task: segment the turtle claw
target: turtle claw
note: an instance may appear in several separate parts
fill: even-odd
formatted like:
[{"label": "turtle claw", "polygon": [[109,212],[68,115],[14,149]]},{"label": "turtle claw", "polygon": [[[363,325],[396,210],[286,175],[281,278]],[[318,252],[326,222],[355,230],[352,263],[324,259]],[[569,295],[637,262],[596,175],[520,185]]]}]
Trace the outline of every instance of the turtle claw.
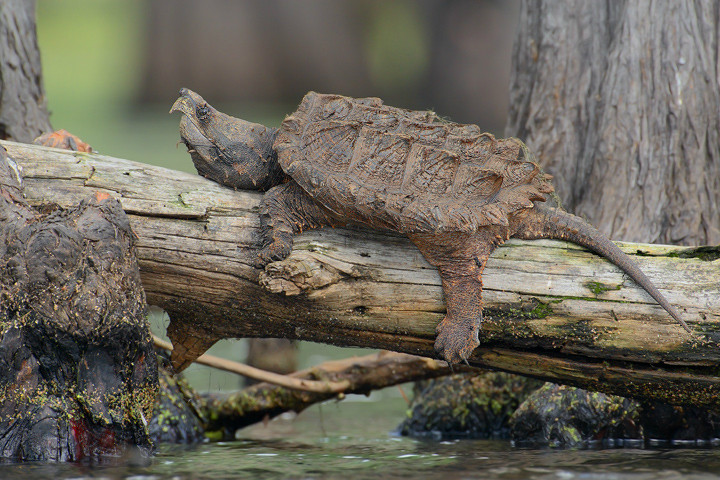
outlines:
[{"label": "turtle claw", "polygon": [[263,268],[270,263],[277,261],[283,260],[288,257],[292,249],[292,236],[289,240],[276,237],[266,246],[259,251],[254,265],[258,268]]},{"label": "turtle claw", "polygon": [[469,364],[467,360],[477,346],[479,346],[479,322],[475,321],[455,321],[451,320],[446,316],[436,329],[437,335],[435,343],[435,350],[451,365],[462,362]]}]

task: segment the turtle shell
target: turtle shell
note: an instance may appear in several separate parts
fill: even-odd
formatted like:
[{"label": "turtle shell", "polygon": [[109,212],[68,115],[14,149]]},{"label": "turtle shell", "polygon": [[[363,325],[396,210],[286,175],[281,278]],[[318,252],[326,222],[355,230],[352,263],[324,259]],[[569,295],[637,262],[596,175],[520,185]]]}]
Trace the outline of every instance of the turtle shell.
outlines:
[{"label": "turtle shell", "polygon": [[427,111],[412,111],[386,106],[377,98],[358,99],[310,92],[303,99],[298,110],[284,119],[274,145],[281,166],[309,195],[341,217],[375,227],[404,233],[454,231],[472,232],[481,227],[491,225],[507,226],[509,217],[533,206],[533,201],[542,201],[553,189],[548,176],[542,173],[524,144],[515,138],[498,139],[474,126],[448,122]]}]

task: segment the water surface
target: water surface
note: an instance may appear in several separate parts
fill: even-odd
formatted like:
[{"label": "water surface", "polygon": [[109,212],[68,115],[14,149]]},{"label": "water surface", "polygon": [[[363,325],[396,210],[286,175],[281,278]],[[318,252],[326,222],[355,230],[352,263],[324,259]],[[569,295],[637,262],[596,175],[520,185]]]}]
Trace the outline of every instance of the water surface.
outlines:
[{"label": "water surface", "polygon": [[514,449],[505,441],[468,441],[436,442],[418,441],[389,434],[405,414],[406,407],[401,399],[368,401],[357,398],[339,404],[332,403],[313,408],[296,417],[286,416],[263,425],[258,425],[241,430],[236,441],[206,444],[191,448],[163,446],[148,466],[131,461],[118,465],[95,466],[81,465],[44,465],[32,464],[0,466],[0,479],[71,479],[96,478],[141,480],[158,479],[205,479],[214,480],[238,478],[311,479],[341,478],[346,480],[392,478],[434,479],[487,479],[590,480],[601,479],[624,480],[665,479],[720,479],[720,449],[668,449],[544,450]]}]

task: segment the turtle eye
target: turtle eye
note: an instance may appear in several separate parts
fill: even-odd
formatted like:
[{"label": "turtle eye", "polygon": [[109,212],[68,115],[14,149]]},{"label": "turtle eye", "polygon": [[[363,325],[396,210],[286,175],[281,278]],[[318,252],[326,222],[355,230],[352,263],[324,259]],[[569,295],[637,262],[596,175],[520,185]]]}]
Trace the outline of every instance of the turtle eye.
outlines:
[{"label": "turtle eye", "polygon": [[210,110],[207,105],[201,105],[196,108],[196,115],[198,119],[202,121],[206,121],[209,118],[210,114]]}]

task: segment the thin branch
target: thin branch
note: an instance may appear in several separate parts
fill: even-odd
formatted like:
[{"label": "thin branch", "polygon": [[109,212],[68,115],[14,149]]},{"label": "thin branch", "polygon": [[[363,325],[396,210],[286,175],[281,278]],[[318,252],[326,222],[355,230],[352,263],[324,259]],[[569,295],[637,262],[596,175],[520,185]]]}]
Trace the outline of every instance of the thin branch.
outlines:
[{"label": "thin branch", "polygon": [[341,393],[321,393],[292,391],[266,383],[260,383],[233,393],[214,393],[203,395],[203,409],[207,423],[204,427],[210,431],[222,431],[231,436],[236,429],[272,418],[287,411],[299,412],[314,404],[332,399],[343,399],[345,394],[367,394],[371,391],[412,381],[434,378],[460,372],[473,371],[477,369],[463,365],[450,368],[446,362],[419,356],[383,351],[378,353],[322,363],[306,370],[296,372],[291,375],[297,378],[329,378],[335,381],[350,382],[349,388]]},{"label": "thin branch", "polygon": [[[324,381],[316,381],[291,377],[263,370],[241,363],[206,354],[203,354],[194,361],[196,363],[244,376],[260,381],[280,386],[291,389],[317,393],[341,393],[347,390],[350,386],[350,382],[346,380],[336,382]],[[155,346],[166,350],[172,352],[173,348],[171,344],[160,339],[153,334],[153,342]]]}]

